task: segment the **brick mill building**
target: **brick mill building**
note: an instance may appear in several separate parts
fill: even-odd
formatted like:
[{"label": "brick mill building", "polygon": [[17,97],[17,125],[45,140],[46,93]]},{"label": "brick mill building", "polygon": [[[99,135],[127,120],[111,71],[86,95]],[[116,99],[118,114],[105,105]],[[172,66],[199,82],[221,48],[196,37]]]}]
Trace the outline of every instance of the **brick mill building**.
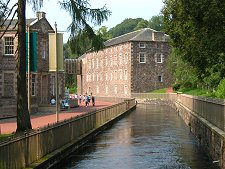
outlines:
[{"label": "brick mill building", "polygon": [[[29,40],[31,69],[30,81],[31,101],[31,113],[37,112],[40,105],[44,105],[49,104],[51,97],[55,95],[55,72],[50,72],[50,65],[51,57],[51,53],[55,52],[50,52],[50,37],[54,37],[54,30],[47,20],[44,12],[37,12],[37,18],[31,19],[27,19],[26,21],[30,28],[30,36]],[[17,28],[13,29],[18,21],[13,19],[8,31],[7,30],[2,39],[0,39],[0,113],[8,115],[16,114],[16,98],[17,92],[16,63],[16,56],[15,52],[17,48],[18,40],[16,34]],[[63,96],[64,90],[64,73],[62,69],[58,74],[59,88],[59,95]],[[4,25],[0,30],[0,35],[3,33],[6,27],[10,22],[8,19]],[[28,33],[26,33],[26,38],[27,50],[28,48]],[[54,42],[52,42],[54,47],[55,46]],[[60,44],[61,46],[64,44]]]},{"label": "brick mill building", "polygon": [[78,87],[78,93],[85,94],[85,93],[100,96],[130,97],[131,93],[144,92],[149,92],[153,90],[170,86],[172,82],[171,76],[166,69],[166,64],[170,49],[168,41],[168,36],[162,32],[159,32],[148,28],[136,31],[105,41],[105,48],[98,52],[88,52],[79,58],[82,62],[82,73],[78,77],[77,81]]}]

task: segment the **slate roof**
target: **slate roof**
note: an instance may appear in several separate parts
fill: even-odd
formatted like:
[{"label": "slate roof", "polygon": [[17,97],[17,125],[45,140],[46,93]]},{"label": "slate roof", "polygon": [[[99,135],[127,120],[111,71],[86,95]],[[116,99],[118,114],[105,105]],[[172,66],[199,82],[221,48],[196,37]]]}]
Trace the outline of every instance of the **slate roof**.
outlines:
[{"label": "slate roof", "polygon": [[[5,21],[4,25],[7,26],[9,25],[9,23],[11,27],[12,26],[15,26],[18,20],[19,19],[13,19],[11,23],[11,24],[10,23],[10,21],[12,20],[9,19]],[[36,23],[37,18],[32,18],[30,19],[26,19],[26,24],[32,25],[35,21]]]},{"label": "slate roof", "polygon": [[128,33],[115,38],[109,40],[104,43],[105,46],[107,47],[115,45],[122,43],[128,42],[131,41],[153,41],[152,34],[154,32],[159,32],[149,28],[145,28],[145,29],[138,30],[133,32]]}]

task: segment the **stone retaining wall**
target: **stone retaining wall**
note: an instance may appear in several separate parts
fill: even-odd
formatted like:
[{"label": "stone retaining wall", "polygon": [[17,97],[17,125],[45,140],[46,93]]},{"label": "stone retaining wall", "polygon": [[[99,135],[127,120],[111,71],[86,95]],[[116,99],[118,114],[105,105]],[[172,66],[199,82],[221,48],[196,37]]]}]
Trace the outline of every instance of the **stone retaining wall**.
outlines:
[{"label": "stone retaining wall", "polygon": [[176,101],[175,105],[180,116],[184,121],[190,128],[190,131],[195,135],[199,142],[207,153],[208,153],[214,162],[218,163],[221,169],[225,169],[224,152],[225,152],[224,145],[225,132],[220,129],[216,127],[206,120],[192,111],[191,111],[182,105],[177,102]]},{"label": "stone retaining wall", "polygon": [[200,144],[204,149],[204,150],[212,159],[215,163],[218,163],[218,165],[221,169],[225,169],[225,159],[224,161],[225,155],[225,151],[224,146],[225,148],[224,140],[225,136],[225,132],[209,122],[203,118],[180,103],[178,101],[174,102],[170,100],[160,99],[138,99],[136,100],[138,103],[145,104],[150,104],[167,105],[173,108],[190,128],[190,131],[195,135],[198,140]]}]

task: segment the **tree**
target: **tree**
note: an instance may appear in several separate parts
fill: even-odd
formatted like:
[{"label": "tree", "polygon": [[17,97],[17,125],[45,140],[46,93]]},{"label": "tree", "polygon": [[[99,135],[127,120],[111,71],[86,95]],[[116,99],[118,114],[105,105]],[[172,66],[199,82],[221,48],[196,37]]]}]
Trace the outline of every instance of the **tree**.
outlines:
[{"label": "tree", "polygon": [[[170,35],[171,41],[172,46],[180,53],[183,61],[188,63],[193,66],[196,70],[199,81],[201,82],[205,81],[214,83],[218,83],[218,77],[212,81],[212,78],[206,78],[213,75],[216,69],[212,70],[208,69],[214,65],[217,65],[217,71],[224,72],[225,66],[225,56],[224,58],[225,49],[223,46],[225,39],[225,33],[224,29],[225,25],[225,8],[223,8],[225,5],[225,1],[211,0],[204,0],[200,1],[190,0],[176,0],[178,1],[170,0],[164,0],[165,5],[163,11],[164,16],[165,32]],[[225,76],[225,74],[220,73],[220,80]],[[216,86],[214,84],[209,86]]]},{"label": "tree", "polygon": [[105,26],[101,26],[103,27],[99,28],[99,31],[98,29],[96,33],[98,34],[96,35],[100,35],[104,42],[112,38],[112,35],[106,30],[109,29]]},{"label": "tree", "polygon": [[140,23],[139,21],[136,27],[135,26],[135,30],[139,30],[145,28],[147,28],[149,23],[148,21],[143,19],[142,21],[141,19]]},{"label": "tree", "polygon": [[140,21],[144,19],[140,18],[135,18],[137,19],[128,18],[130,19],[126,19],[121,23],[117,25],[113,28],[110,29],[109,32],[112,36],[112,37],[116,37],[130,32],[134,31],[135,28]]},{"label": "tree", "polygon": [[25,38],[26,30],[26,19],[25,12],[26,4],[26,0],[18,0],[18,7],[17,11],[18,15],[18,49],[17,68],[17,117],[17,132],[32,129],[29,112],[28,111],[27,97],[26,80],[26,44],[22,42],[26,42],[26,36]]},{"label": "tree", "polygon": [[163,15],[158,15],[154,16],[151,16],[153,17],[149,20],[148,27],[157,31],[164,31],[164,30]]},{"label": "tree", "polygon": [[[16,5],[18,7],[16,11],[18,15],[18,47],[17,52],[18,50],[17,65],[17,132],[28,130],[32,128],[30,120],[30,116],[28,110],[27,98],[26,79],[26,50],[26,46],[24,42],[27,40],[25,39],[26,33],[26,17],[25,13],[26,5],[26,0],[19,0],[18,3],[13,6],[13,9]],[[97,51],[102,45],[99,40],[97,35],[96,35],[91,27],[86,21],[92,21],[92,23],[101,24],[104,20],[108,19],[110,12],[105,6],[99,9],[91,9],[88,0],[64,0],[63,2],[59,2],[62,8],[69,12],[72,18],[72,22],[69,28],[71,31],[71,38],[79,34],[83,31],[90,39],[91,37],[92,45]],[[34,11],[35,10],[43,5],[43,0],[27,0],[29,3],[33,4]],[[9,4],[10,0],[8,0],[6,6]],[[2,9],[2,0],[0,9]]]}]

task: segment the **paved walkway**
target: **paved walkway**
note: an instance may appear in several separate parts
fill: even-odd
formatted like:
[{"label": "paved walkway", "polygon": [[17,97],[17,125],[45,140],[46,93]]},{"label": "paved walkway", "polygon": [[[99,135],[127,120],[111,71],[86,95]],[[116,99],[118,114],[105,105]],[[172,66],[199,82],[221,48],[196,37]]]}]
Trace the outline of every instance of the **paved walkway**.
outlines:
[{"label": "paved walkway", "polygon": [[173,89],[174,88],[171,87],[167,88],[166,93],[174,93]]},{"label": "paved walkway", "polygon": [[[96,105],[94,107],[92,106],[85,106],[83,102],[79,107],[75,108],[72,108],[66,111],[63,111],[59,112],[58,117],[59,117],[59,121],[64,121],[62,120],[68,119],[72,117],[78,116],[97,109],[109,106],[114,104],[114,103],[98,101],[96,101]],[[56,122],[56,116],[55,112],[51,113],[47,113],[49,114],[43,113],[37,113],[33,115],[31,115],[31,121],[33,130],[34,129],[48,125]],[[16,131],[16,118],[9,118],[7,119],[0,119],[0,134],[3,134],[12,133]]]}]

